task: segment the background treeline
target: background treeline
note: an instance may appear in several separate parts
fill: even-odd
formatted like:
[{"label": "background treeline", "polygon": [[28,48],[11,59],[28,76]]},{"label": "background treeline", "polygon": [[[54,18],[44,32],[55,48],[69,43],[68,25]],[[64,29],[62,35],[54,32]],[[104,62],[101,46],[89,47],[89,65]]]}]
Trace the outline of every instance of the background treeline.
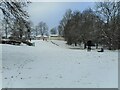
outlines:
[{"label": "background treeline", "polygon": [[21,0],[23,1],[15,0],[17,1],[13,0],[1,0],[0,3],[0,9],[2,13],[0,14],[2,18],[0,20],[0,36],[5,39],[9,39],[8,38],[13,40],[26,41],[31,39],[32,38],[33,38],[38,35],[48,35],[48,27],[46,23],[42,21],[39,22],[38,25],[34,26],[33,22],[31,20],[30,22],[29,16],[29,12],[28,14],[27,9],[28,5],[32,2],[29,2],[29,0]]},{"label": "background treeline", "polygon": [[90,40],[97,45],[101,45],[109,49],[120,49],[120,2],[97,2],[93,11],[91,8],[87,9],[82,12],[78,11],[67,10],[65,14],[59,24],[58,29],[59,35],[63,36],[69,45],[73,44],[77,45],[78,44],[84,43],[85,49],[86,47],[86,42]]},{"label": "background treeline", "polygon": [[[86,45],[87,41],[91,40],[92,42],[98,46],[99,45],[105,47],[109,49],[120,49],[120,2],[96,2],[95,5],[94,9],[89,8],[81,12],[79,11],[74,11],[70,10],[70,9],[66,11],[58,27],[55,27],[50,30],[51,34],[56,34],[58,33],[59,35],[64,37],[67,42],[67,44],[72,45],[70,44],[75,44],[75,46],[82,43],[84,44],[84,48],[86,48]],[[34,26],[32,22],[29,19],[29,15],[26,8],[30,2],[26,0],[22,0],[24,1],[22,2],[11,0],[1,0],[0,3],[0,9],[2,13],[0,20],[0,35],[1,37],[4,36],[4,38],[8,38],[9,34],[11,39],[22,40],[28,40],[32,38],[33,36],[33,38],[38,35],[48,35],[50,34],[48,31],[48,27],[46,23],[41,21],[37,26]]]}]

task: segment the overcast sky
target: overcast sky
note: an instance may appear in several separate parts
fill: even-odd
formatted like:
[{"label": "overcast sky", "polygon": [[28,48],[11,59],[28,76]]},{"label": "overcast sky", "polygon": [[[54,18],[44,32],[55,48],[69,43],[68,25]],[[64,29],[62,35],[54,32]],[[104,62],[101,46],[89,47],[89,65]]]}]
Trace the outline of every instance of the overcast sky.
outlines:
[{"label": "overcast sky", "polygon": [[77,10],[82,11],[90,7],[93,8],[94,6],[94,2],[78,2],[80,3],[76,2],[55,2],[57,3],[53,2],[33,2],[29,5],[28,10],[30,16],[30,20],[35,24],[33,25],[37,25],[40,21],[42,21],[46,22],[49,28],[50,29],[54,27],[58,26],[58,25],[64,14],[67,9],[70,9],[74,11]]}]

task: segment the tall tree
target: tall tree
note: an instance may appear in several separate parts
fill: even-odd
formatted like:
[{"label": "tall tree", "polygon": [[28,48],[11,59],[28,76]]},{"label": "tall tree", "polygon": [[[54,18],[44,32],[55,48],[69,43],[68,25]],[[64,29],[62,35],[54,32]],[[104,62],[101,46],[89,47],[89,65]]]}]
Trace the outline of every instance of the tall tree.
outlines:
[{"label": "tall tree", "polygon": [[40,34],[43,36],[44,35],[48,35],[48,27],[46,23],[41,21],[38,25],[37,28],[38,29]]},{"label": "tall tree", "polygon": [[10,29],[15,31],[13,27],[13,25],[11,25],[11,23],[14,24],[14,22],[17,22],[18,25],[16,25],[17,29],[18,27],[20,31],[19,33],[20,34],[20,38],[23,36],[21,35],[22,33],[22,29],[20,30],[20,28],[19,28],[22,23],[22,27],[26,26],[24,27],[28,28],[27,27],[28,20],[27,20],[29,16],[28,15],[28,14],[25,10],[26,5],[27,7],[28,1],[27,0],[23,1],[13,0],[1,0],[0,3],[0,10],[1,10],[3,14],[3,19],[7,22],[5,23]]},{"label": "tall tree", "polygon": [[25,6],[26,8],[28,1],[24,0],[26,1],[11,0],[1,0],[0,3],[0,10],[1,10],[3,14],[5,19],[10,19],[17,18],[21,17],[25,19],[28,18],[28,14],[27,13],[24,9]]},{"label": "tall tree", "polygon": [[120,49],[120,1],[117,2],[117,7],[118,11],[117,20],[116,19],[117,23],[117,27],[118,33],[117,32],[118,38],[118,49]]},{"label": "tall tree", "polygon": [[[65,36],[64,35],[64,29],[66,24],[67,24],[68,20],[70,20],[72,16],[72,11],[73,10],[70,9],[66,10],[65,14],[63,16],[62,21],[61,19],[60,23],[58,27],[58,31],[61,36]],[[63,35],[62,35],[62,34],[63,34]]]},{"label": "tall tree", "polygon": [[101,29],[104,37],[104,39],[106,43],[105,43],[109,48],[110,49],[115,49],[116,47],[115,42],[116,44],[118,40],[115,40],[116,36],[115,32],[116,32],[117,29],[114,28],[116,28],[115,24],[116,20],[115,22],[115,17],[117,16],[118,12],[117,3],[115,2],[98,2],[100,3],[96,3],[97,11],[97,12],[101,18],[104,22],[105,23],[103,29]]},{"label": "tall tree", "polygon": [[57,28],[55,27],[51,29],[50,32],[52,34],[57,34]]}]

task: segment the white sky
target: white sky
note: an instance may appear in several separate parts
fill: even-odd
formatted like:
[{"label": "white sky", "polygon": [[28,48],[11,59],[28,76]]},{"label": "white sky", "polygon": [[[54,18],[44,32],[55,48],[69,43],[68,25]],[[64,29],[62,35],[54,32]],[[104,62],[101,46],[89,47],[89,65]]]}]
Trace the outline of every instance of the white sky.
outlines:
[{"label": "white sky", "polygon": [[92,2],[55,2],[57,3],[53,2],[34,2],[30,4],[28,8],[28,11],[30,16],[31,22],[32,20],[35,25],[36,25],[41,21],[42,21],[46,22],[49,27],[49,29],[54,28],[52,27],[58,26],[58,25],[64,14],[67,9],[72,9],[74,11],[76,10],[83,11],[83,10],[88,8],[91,7],[93,8],[94,7],[94,3]]}]

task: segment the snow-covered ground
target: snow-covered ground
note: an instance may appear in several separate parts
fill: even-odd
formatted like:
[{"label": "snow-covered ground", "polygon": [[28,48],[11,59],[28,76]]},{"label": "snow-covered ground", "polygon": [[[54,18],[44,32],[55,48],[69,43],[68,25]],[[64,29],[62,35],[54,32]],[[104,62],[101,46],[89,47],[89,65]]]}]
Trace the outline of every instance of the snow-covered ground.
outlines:
[{"label": "snow-covered ground", "polygon": [[[1,46],[2,46],[2,51],[0,51],[1,54],[2,52],[2,87],[5,88],[117,88],[118,86],[118,52],[116,51],[112,51],[104,50],[106,51],[102,53],[95,51],[97,50],[93,50],[90,52],[85,51],[87,50],[68,49],[64,41],[57,41],[57,44],[59,44],[59,46],[55,44],[51,43],[51,41],[43,41],[37,40],[35,41],[35,46],[27,46],[25,45],[21,46],[5,45],[0,45]],[[61,47],[60,45],[62,45],[65,47]]]},{"label": "snow-covered ground", "polygon": [[[61,40],[51,40],[52,43],[58,46],[63,48],[74,49],[79,49],[77,50],[82,49],[84,49],[84,44],[81,43],[80,46],[78,43],[76,47],[74,44],[70,45],[65,44],[68,42]],[[96,47],[94,46],[92,46],[92,50],[96,50]],[[100,47],[99,45],[98,50],[100,50],[101,46]]]},{"label": "snow-covered ground", "polygon": [[2,87],[2,73],[1,75],[2,71],[2,47],[0,45],[0,90]]}]

